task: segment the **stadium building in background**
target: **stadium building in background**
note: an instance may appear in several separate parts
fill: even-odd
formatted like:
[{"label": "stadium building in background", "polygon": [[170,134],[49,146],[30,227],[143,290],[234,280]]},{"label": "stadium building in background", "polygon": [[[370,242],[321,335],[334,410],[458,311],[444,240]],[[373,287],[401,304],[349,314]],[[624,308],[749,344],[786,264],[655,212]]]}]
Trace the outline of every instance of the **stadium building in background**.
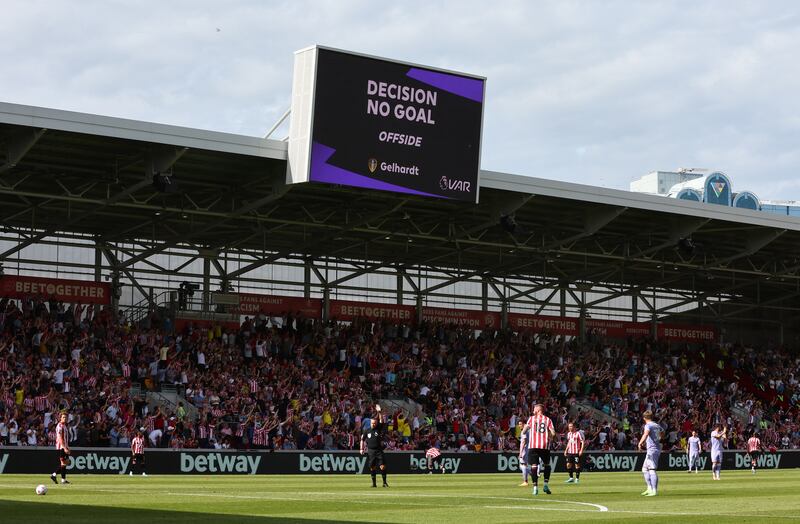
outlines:
[{"label": "stadium building in background", "polygon": [[[0,261],[5,295],[36,290],[111,305],[135,322],[158,310],[175,323],[239,322],[241,315],[291,310],[313,318],[347,320],[360,316],[411,323],[432,320],[462,323],[476,329],[546,330],[567,336],[621,338],[645,335],[682,342],[796,341],[800,315],[800,208],[795,203],[762,201],[720,172],[692,170],[654,172],[631,184],[631,192],[549,180],[533,169],[523,177],[478,167],[484,78],[400,63],[405,69],[360,55],[342,58],[335,51],[314,47],[353,68],[361,61],[379,61],[373,76],[361,74],[358,95],[365,97],[362,134],[375,140],[374,151],[348,149],[347,127],[337,128],[335,99],[293,94],[292,140],[304,141],[302,174],[292,173],[290,157],[298,151],[285,139],[245,136],[0,102]],[[461,128],[471,126],[455,147],[471,147],[469,161],[450,171],[445,159],[417,146],[436,141],[437,126]],[[299,52],[294,84],[308,90],[315,67]],[[430,178],[401,187],[397,183],[424,172]],[[454,119],[461,107],[474,118],[467,123]],[[317,141],[342,139],[335,148]]]}]

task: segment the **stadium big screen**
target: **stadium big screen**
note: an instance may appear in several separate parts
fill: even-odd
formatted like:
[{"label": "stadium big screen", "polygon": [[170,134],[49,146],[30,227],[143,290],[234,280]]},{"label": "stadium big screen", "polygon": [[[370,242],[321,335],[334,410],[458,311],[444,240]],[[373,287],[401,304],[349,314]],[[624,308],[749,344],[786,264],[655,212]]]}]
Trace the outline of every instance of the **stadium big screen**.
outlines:
[{"label": "stadium big screen", "polygon": [[[321,182],[442,198],[476,202],[478,198],[478,181],[483,104],[486,79],[317,47],[297,53],[315,53],[298,61],[306,64],[307,75],[299,75],[296,59],[290,140],[290,163],[299,127],[307,126],[307,140],[301,140],[300,167],[292,182]],[[303,96],[310,107],[304,123]]]}]

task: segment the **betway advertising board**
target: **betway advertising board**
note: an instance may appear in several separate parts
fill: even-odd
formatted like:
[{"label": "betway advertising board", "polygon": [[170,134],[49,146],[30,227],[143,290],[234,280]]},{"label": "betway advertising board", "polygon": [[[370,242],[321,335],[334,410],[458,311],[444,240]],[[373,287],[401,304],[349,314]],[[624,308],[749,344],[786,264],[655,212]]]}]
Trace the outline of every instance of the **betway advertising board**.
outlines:
[{"label": "betway advertising board", "polygon": [[[148,474],[231,474],[244,475],[267,474],[369,474],[366,457],[355,452],[294,451],[290,452],[192,450],[188,451],[158,450],[146,450]],[[434,461],[434,468],[452,474],[479,473],[519,473],[519,459],[516,453],[444,453]],[[113,474],[127,474],[132,466],[128,449],[88,448],[74,449],[68,464],[69,473]],[[57,454],[53,448],[0,447],[0,474],[49,474],[57,461]],[[624,452],[587,452],[584,456],[584,465],[590,460],[594,468],[585,471],[620,472],[640,472],[645,457],[644,453]],[[389,452],[385,453],[388,470],[393,474],[409,474],[427,471],[427,462],[424,451],[410,452]],[[759,469],[800,468],[800,451],[779,451],[772,453],[762,453],[757,460]],[[723,455],[723,468],[729,470],[750,469],[750,462],[746,451],[726,451]],[[686,470],[688,466],[686,453],[665,453],[660,457],[659,469],[666,471]],[[564,455],[554,451],[550,460],[553,472],[566,473]],[[708,453],[703,453],[699,461],[699,469],[710,470],[711,462]]]},{"label": "betway advertising board", "polygon": [[289,143],[288,182],[320,182],[477,203],[485,78],[323,47],[316,46],[295,53]]}]

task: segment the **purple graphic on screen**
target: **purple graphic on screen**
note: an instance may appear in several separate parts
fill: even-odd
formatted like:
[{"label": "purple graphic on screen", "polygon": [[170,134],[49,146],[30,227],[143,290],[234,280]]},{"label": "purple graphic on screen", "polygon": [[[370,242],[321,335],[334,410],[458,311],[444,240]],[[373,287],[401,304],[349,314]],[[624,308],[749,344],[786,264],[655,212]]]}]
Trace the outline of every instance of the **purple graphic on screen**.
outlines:
[{"label": "purple graphic on screen", "polygon": [[310,181],[322,182],[374,189],[432,197],[450,199],[446,196],[427,193],[377,180],[331,165],[327,161],[334,154],[335,149],[313,141],[311,156]]},{"label": "purple graphic on screen", "polygon": [[439,72],[415,68],[411,68],[407,73],[408,77],[412,78],[424,83],[448,92],[479,102],[483,102],[483,80],[458,76],[450,74]]}]

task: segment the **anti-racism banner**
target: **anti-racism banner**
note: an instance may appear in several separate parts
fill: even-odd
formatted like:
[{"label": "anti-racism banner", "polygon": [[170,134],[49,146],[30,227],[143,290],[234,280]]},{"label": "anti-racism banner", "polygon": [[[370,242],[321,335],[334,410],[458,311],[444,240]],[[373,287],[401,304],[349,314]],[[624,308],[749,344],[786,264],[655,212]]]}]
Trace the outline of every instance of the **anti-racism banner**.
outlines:
[{"label": "anti-racism banner", "polygon": [[499,329],[501,325],[501,313],[476,310],[469,310],[450,308],[423,307],[422,312],[422,319],[427,322],[462,325],[474,329]]},{"label": "anti-racism banner", "polygon": [[[245,475],[268,474],[368,474],[367,456],[351,451],[278,451],[186,450],[146,449],[145,454],[148,474],[232,474]],[[431,463],[426,459],[424,451],[385,453],[388,470],[393,474],[426,473],[429,469],[450,474],[485,473],[519,473],[519,459],[517,453],[457,453],[445,452]],[[127,448],[73,448],[67,467],[69,473],[114,474],[127,474],[131,469],[130,452]],[[0,447],[0,474],[50,474],[58,459],[54,448],[20,447]],[[645,453],[592,451],[585,453],[582,459],[585,475],[594,472],[635,472],[641,470],[645,457]],[[759,454],[756,467],[762,469],[800,468],[800,451],[778,451]],[[688,469],[688,456],[683,452],[662,453],[659,462],[659,470],[684,471]],[[749,470],[751,462],[746,452],[737,450],[723,452],[723,470]],[[552,452],[549,464],[555,473],[566,473],[564,452]],[[702,453],[698,462],[699,469],[710,471],[711,463],[709,453]]]},{"label": "anti-racism banner", "polygon": [[617,339],[633,338],[645,336],[650,336],[650,323],[645,323],[622,321],[599,319],[586,319],[585,322],[586,329],[599,336]]},{"label": "anti-racism banner", "polygon": [[267,315],[280,314],[284,312],[290,313],[294,315],[300,313],[303,317],[317,319],[321,318],[322,306],[322,300],[320,299],[284,296],[241,293],[239,295],[239,313],[243,315],[254,315],[260,313]]},{"label": "anti-racism banner", "polygon": [[337,320],[350,321],[360,318],[367,319],[373,321],[382,321],[386,320],[399,323],[412,324],[416,322],[416,308],[413,306],[377,303],[359,302],[339,300],[330,300],[329,312],[330,318]]},{"label": "anti-racism banner", "polygon": [[38,296],[46,298],[50,298],[69,303],[89,303],[107,305],[111,303],[111,284],[88,281],[56,279],[13,275],[4,275],[0,280],[0,296],[12,298],[22,298],[30,296]]},{"label": "anti-racism banner", "polygon": [[317,182],[366,188],[423,196],[477,202],[485,78],[368,56],[318,46],[296,52],[289,139],[289,182]]}]

